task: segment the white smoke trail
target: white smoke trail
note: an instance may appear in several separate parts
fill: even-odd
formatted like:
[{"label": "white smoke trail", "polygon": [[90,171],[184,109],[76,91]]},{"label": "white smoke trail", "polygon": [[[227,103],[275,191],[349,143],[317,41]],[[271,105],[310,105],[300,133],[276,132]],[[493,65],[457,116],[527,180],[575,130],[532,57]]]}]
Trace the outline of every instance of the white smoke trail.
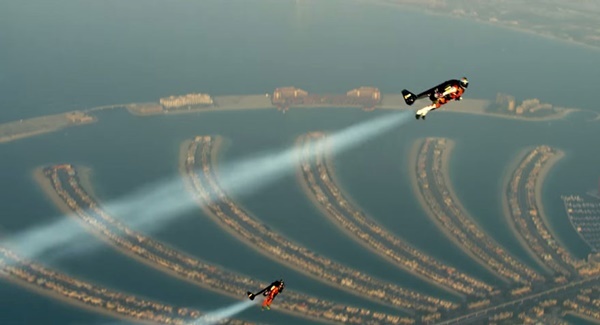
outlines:
[{"label": "white smoke trail", "polygon": [[190,325],[210,325],[218,323],[226,319],[231,318],[236,315],[256,304],[256,301],[246,300],[244,301],[238,302],[230,306],[226,307],[207,313],[201,317],[188,324]]},{"label": "white smoke trail", "polygon": [[[235,196],[244,195],[273,182],[289,172],[293,172],[297,162],[299,148],[294,147],[283,151],[263,154],[255,158],[219,167],[219,182],[227,192]],[[357,146],[373,138],[386,132],[402,123],[407,121],[412,114],[407,112],[385,115],[341,130],[332,134],[326,139],[320,139],[315,146],[324,146],[328,140],[333,154],[340,153]]]},{"label": "white smoke trail", "polygon": [[[130,227],[141,232],[150,233],[179,218],[181,214],[197,207],[196,203],[186,191],[182,180],[178,177],[148,185],[127,196],[104,205],[107,210]],[[72,221],[73,218],[64,217],[54,222],[38,226],[16,234],[3,241],[0,245],[10,247],[23,256],[29,258],[47,258],[65,254],[73,254],[87,252],[97,246],[95,241],[90,241],[89,236],[78,223]],[[230,193],[238,197],[257,191],[272,183],[286,175],[295,171],[297,160],[298,148],[293,147],[288,150],[265,153],[255,157],[221,165],[219,169],[220,184]],[[334,154],[353,148],[406,122],[413,113],[406,111],[399,113],[387,114],[346,128],[331,134],[328,139]],[[324,145],[324,140],[316,145]]]}]

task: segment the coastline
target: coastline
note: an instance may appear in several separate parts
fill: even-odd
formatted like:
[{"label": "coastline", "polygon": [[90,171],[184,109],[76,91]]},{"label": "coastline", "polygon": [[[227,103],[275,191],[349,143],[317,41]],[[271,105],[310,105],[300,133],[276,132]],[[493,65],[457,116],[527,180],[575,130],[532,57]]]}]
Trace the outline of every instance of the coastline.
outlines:
[{"label": "coastline", "polygon": [[534,36],[568,45],[572,45],[587,49],[589,50],[600,51],[600,47],[590,45],[582,41],[578,41],[561,38],[555,35],[543,34],[521,26],[515,25],[509,25],[471,17],[463,15],[458,15],[458,16],[446,13],[440,13],[424,7],[423,5],[418,5],[407,3],[395,3],[378,0],[355,0],[356,2],[368,5],[384,6],[399,9],[407,9],[411,11],[429,15],[467,21],[475,23],[503,29]]},{"label": "coastline", "polygon": [[[487,270],[493,276],[506,284],[510,283],[509,279],[502,276],[496,272],[487,264],[483,262],[471,252],[463,247],[463,245],[438,221],[421,194],[417,179],[416,168],[416,164],[420,149],[426,138],[422,138],[415,141],[410,151],[408,164],[412,190],[413,190],[421,208],[435,225],[437,229],[445,235],[447,239],[451,241],[456,247],[478,264]],[[441,166],[444,176],[447,183],[448,179],[449,164],[446,156]],[[455,141],[445,138],[447,143],[447,148],[444,152],[444,155],[449,155],[455,145]],[[460,208],[465,211],[457,197],[453,187],[448,186],[449,195],[456,200],[455,201]],[[476,224],[477,224],[468,214],[466,215]],[[472,277],[479,279],[478,277],[474,276]]]},{"label": "coastline", "polygon": [[[44,165],[34,168],[31,174],[34,181],[42,191],[45,197],[51,201],[58,210],[58,211],[66,214],[66,216],[71,217],[74,213],[62,199],[55,192],[50,182],[44,174],[43,169],[47,166]],[[75,167],[79,177],[82,188],[92,196],[97,198],[92,185],[91,179],[93,176],[93,169],[90,167],[82,165]]]},{"label": "coastline", "polygon": [[508,224],[514,237],[515,237],[521,246],[543,271],[548,275],[552,275],[553,271],[537,256],[533,250],[531,250],[528,244],[518,231],[511,217],[509,204],[507,198],[506,192],[510,184],[513,175],[520,163],[534,147],[530,146],[520,150],[515,157],[505,168],[502,183],[501,195],[502,201],[502,214],[505,220]]},{"label": "coastline", "polygon": [[568,246],[555,234],[557,234],[556,230],[552,227],[544,210],[542,198],[542,188],[546,178],[551,170],[560,160],[566,156],[565,152],[558,149],[554,148],[557,153],[547,161],[541,169],[535,185],[535,198],[537,207],[541,218],[544,222],[546,226],[560,246],[564,248],[570,255],[575,256],[573,252],[569,251]]},{"label": "coastline", "polygon": [[50,182],[46,177],[43,172],[44,166],[39,166],[34,168],[31,175],[33,179],[38,186],[43,192],[46,199],[50,200],[60,213],[65,213],[70,219],[73,212],[68,206],[55,192]]}]

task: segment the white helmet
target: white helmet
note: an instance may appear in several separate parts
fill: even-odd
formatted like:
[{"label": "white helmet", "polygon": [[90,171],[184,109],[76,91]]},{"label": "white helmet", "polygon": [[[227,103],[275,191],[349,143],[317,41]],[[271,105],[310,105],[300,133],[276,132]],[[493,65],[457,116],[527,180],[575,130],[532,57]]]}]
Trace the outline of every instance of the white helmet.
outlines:
[{"label": "white helmet", "polygon": [[467,88],[468,86],[469,81],[468,80],[466,77],[462,77],[460,80],[460,83],[463,88]]}]

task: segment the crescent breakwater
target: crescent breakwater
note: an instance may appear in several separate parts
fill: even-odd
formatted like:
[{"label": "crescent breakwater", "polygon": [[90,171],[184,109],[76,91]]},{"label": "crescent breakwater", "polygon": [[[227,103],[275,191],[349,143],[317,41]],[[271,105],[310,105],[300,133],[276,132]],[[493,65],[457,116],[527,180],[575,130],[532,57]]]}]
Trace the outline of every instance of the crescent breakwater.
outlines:
[{"label": "crescent breakwater", "polygon": [[[36,170],[36,179],[42,186],[44,190],[58,206],[84,224],[85,228],[120,251],[158,270],[196,285],[234,298],[245,299],[248,288],[265,287],[268,283],[233,272],[178,251],[160,242],[131,229],[114,217],[110,215],[88,194],[88,190],[83,188],[81,184],[86,183],[85,175],[79,175],[77,167],[67,164],[63,164]],[[285,298],[272,307],[276,310],[296,316],[326,323],[351,324],[414,324],[412,319],[340,304],[286,289]]]},{"label": "crescent breakwater", "polygon": [[[58,114],[37,117],[10,122],[0,124],[0,144],[57,131],[71,127],[94,123],[98,121],[96,114],[100,111],[125,108],[130,114],[137,116],[148,116],[244,110],[269,109],[277,109],[285,113],[291,108],[316,108],[337,107],[360,108],[366,111],[372,111],[377,109],[396,110],[413,109],[405,104],[401,94],[382,94],[377,87],[360,87],[349,91],[345,94],[313,94],[299,88],[291,87],[276,88],[273,93],[217,96],[212,97],[207,94],[200,93],[166,97],[154,102],[106,105]],[[546,110],[545,116],[527,115],[527,111],[523,112],[511,109],[509,104],[508,109],[499,110],[492,100],[476,99],[464,99],[459,103],[450,103],[440,110],[450,112],[472,114],[529,121],[544,121],[562,118],[571,113],[580,109],[572,108],[556,108],[546,105],[552,111]],[[489,109],[494,106],[494,110]]]}]

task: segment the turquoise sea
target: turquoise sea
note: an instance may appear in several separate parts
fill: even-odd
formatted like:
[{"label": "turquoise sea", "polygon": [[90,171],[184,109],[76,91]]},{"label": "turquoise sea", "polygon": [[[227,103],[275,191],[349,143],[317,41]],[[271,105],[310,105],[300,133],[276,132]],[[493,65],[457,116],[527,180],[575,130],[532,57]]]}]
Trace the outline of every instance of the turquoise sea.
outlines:
[{"label": "turquoise sea", "polygon": [[[107,104],[154,101],[163,96],[203,91],[214,95],[267,93],[279,86],[293,85],[315,93],[341,92],[363,85],[379,86],[383,93],[397,93],[403,88],[419,90],[441,80],[466,75],[472,81],[466,96],[493,99],[498,91],[515,95],[518,99],[535,98],[561,106],[576,107],[600,112],[596,99],[596,86],[600,68],[598,51],[495,27],[394,8],[343,1],[209,0],[198,1],[114,0],[98,2],[33,0],[0,2],[0,122]],[[493,282],[496,278],[453,246],[423,213],[409,185],[408,154],[414,139],[431,136],[449,137],[457,142],[451,161],[451,179],[460,199],[481,226],[510,251],[533,267],[538,267],[513,236],[502,213],[501,188],[507,165],[526,147],[544,144],[555,146],[568,154],[550,171],[543,189],[544,206],[557,237],[578,257],[585,257],[590,250],[570,227],[559,195],[584,193],[598,184],[600,156],[595,140],[600,134],[600,123],[587,122],[594,112],[580,112],[560,121],[535,123],[435,111],[426,122],[411,122],[334,158],[337,176],[349,195],[373,218],[424,251],[475,276]],[[4,236],[41,224],[64,218],[31,179],[31,170],[39,165],[67,162],[92,167],[94,190],[103,203],[164,179],[177,178],[179,143],[200,134],[219,134],[231,141],[220,161],[232,161],[261,152],[291,147],[297,136],[312,131],[334,131],[388,112],[330,108],[314,110],[291,110],[284,115],[274,110],[245,111],[139,118],[118,110],[102,112],[96,124],[0,145],[1,204],[0,229]],[[395,268],[351,240],[318,212],[301,192],[293,172],[260,191],[238,198],[247,209],[282,233],[316,251],[387,280],[434,295],[452,296]],[[191,210],[152,235],[163,241],[214,263],[266,281],[284,276],[290,288],[356,305],[386,309],[308,278],[253,251],[215,225],[198,210]],[[102,285],[171,304],[212,310],[234,302],[229,298],[192,286],[136,262],[100,243],[95,251],[46,262],[53,268]],[[114,320],[90,311],[80,310],[2,281],[0,289],[0,324],[54,323],[59,324],[103,324]],[[245,319],[276,324],[307,324],[304,320],[249,310],[240,315]]]}]

